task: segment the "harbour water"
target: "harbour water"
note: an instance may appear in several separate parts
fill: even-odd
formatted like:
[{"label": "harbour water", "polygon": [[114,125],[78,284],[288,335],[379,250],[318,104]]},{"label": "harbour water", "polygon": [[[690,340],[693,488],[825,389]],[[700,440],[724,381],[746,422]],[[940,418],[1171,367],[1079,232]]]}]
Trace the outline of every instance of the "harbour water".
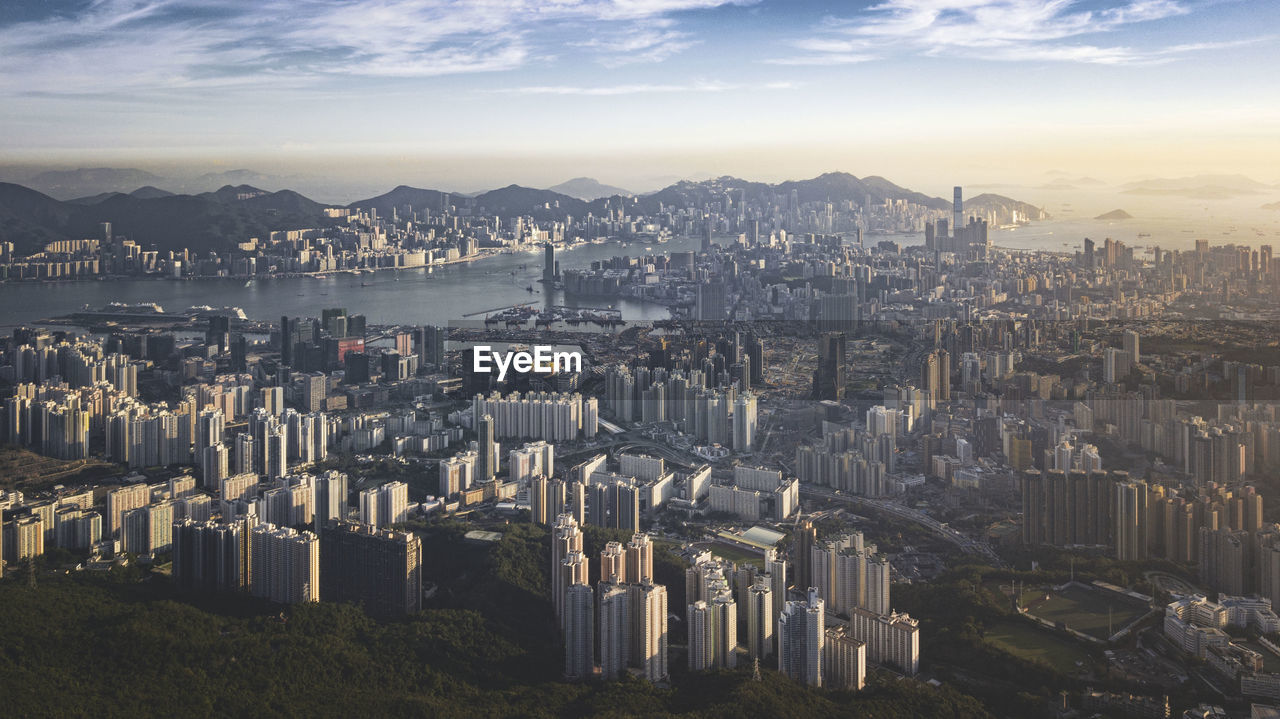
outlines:
[{"label": "harbour water", "polygon": [[[246,287],[244,281],[147,279],[48,283],[0,283],[0,327],[11,327],[77,311],[85,306],[97,308],[111,302],[155,302],[171,312],[198,305],[241,307],[249,318],[269,321],[282,315],[317,316],[324,307],[344,307],[353,313],[364,313],[372,324],[447,324],[461,320],[481,320],[484,312],[530,302],[538,306],[615,307],[625,320],[654,320],[669,317],[665,306],[611,297],[565,297],[562,292],[541,285],[543,258],[541,251],[502,255],[434,268],[430,273],[422,268],[362,274],[255,280]],[[1151,216],[1112,222],[1087,219],[1060,219],[990,233],[993,245],[1004,248],[1066,252],[1078,251],[1085,236],[1100,243],[1106,236],[1125,242],[1142,254],[1149,246],[1184,250],[1193,248],[1196,238],[1208,239],[1211,244],[1280,245],[1280,217],[1273,215],[1236,228],[1221,217],[1186,218]],[[678,237],[665,244],[586,244],[556,253],[562,270],[587,267],[594,261],[625,255],[631,256],[698,249],[700,237]],[[887,238],[905,246],[923,243],[923,235],[866,236],[867,245]]]}]

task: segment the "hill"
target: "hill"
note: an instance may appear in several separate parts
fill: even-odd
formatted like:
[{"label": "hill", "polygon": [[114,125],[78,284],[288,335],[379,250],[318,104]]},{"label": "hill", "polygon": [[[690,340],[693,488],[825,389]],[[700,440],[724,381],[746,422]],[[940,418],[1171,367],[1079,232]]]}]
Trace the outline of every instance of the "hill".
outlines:
[{"label": "hill", "polygon": [[1132,219],[1132,216],[1123,209],[1116,209],[1109,212],[1099,215],[1094,218],[1096,220],[1123,220]]},{"label": "hill", "polygon": [[[138,565],[66,576],[40,571],[30,585],[21,577],[0,581],[0,604],[6,611],[5,652],[0,652],[0,686],[4,686],[7,714],[15,716],[72,716],[93,705],[105,716],[196,715],[283,717],[290,716],[575,717],[601,716],[720,717],[942,717],[976,719],[993,716],[976,699],[945,685],[935,688],[917,680],[868,676],[868,687],[858,694],[810,687],[782,676],[763,660],[758,682],[744,660],[737,670],[691,674],[678,647],[669,649],[670,686],[659,686],[628,676],[613,682],[563,682],[563,654],[548,591],[547,531],[526,522],[503,527],[503,539],[490,549],[476,549],[461,539],[467,525],[432,526],[423,537],[423,575],[441,588],[421,612],[400,620],[377,622],[356,606],[326,602],[276,606],[245,595],[195,596],[179,593],[164,573],[148,573]],[[42,560],[47,568],[60,555],[53,553]],[[64,562],[74,560],[66,550],[58,550]]]},{"label": "hill", "polygon": [[446,197],[450,197],[449,193],[428,189],[422,189],[401,185],[388,192],[378,196],[350,203],[348,208],[376,209],[380,216],[390,217],[394,208],[406,213],[410,207],[415,210],[429,210],[433,212],[440,212]]},{"label": "hill", "polygon": [[975,214],[993,221],[997,224],[1009,224],[1015,221],[1015,212],[1019,221],[1039,221],[1051,219],[1051,215],[1044,210],[1031,204],[993,193],[985,193],[963,201],[965,214]]},{"label": "hill", "polygon": [[479,213],[503,215],[528,214],[538,219],[562,219],[565,215],[584,216],[588,210],[588,203],[570,196],[551,191],[513,185],[483,193],[473,198],[473,205]]},{"label": "hill", "polygon": [[63,202],[20,185],[0,183],[0,241],[13,241],[20,252],[30,252],[49,241],[99,236],[101,222],[111,222],[115,234],[161,251],[188,248],[199,251],[224,249],[234,243],[275,230],[314,227],[323,224],[322,205],[291,191],[268,193],[249,186],[225,187],[215,192],[198,195],[158,195],[156,191],[141,192],[140,196],[112,193],[102,198],[84,198],[93,202]]},{"label": "hill", "polygon": [[[21,185],[0,183],[0,241],[13,241],[21,252],[29,252],[48,241],[99,236],[99,223],[112,222],[115,233],[130,238],[149,249],[176,250],[185,247],[198,251],[225,249],[234,243],[275,230],[315,227],[329,224],[322,216],[323,205],[289,189],[270,192],[248,184],[229,184],[202,194],[173,194],[147,184],[128,194],[108,192],[62,201]],[[426,209],[436,212],[445,204],[467,207],[477,214],[506,216],[529,215],[538,220],[563,220],[566,216],[603,215],[610,209],[624,208],[631,214],[655,214],[663,207],[703,207],[712,203],[750,201],[786,207],[794,194],[798,202],[871,203],[905,200],[941,211],[950,211],[951,201],[909,190],[878,176],[859,178],[845,172],[831,172],[810,179],[768,184],[727,176],[695,182],[681,181],[648,195],[598,197],[591,201],[552,190],[511,185],[472,196],[401,185],[384,194],[350,203],[351,208],[375,209],[386,218],[395,210]],[[1023,219],[1048,219],[1048,214],[1032,205],[989,193],[968,200],[964,208],[1003,223],[1011,221],[1015,212]],[[619,190],[583,177],[563,184],[590,182],[598,189]],[[232,177],[255,173],[231,171]]]},{"label": "hill", "polygon": [[13,183],[0,183],[0,241],[13,242],[19,252],[28,252],[46,242],[72,238],[67,232],[73,213],[79,210],[74,204],[61,202],[35,190]]},{"label": "hill", "polygon": [[148,185],[139,188],[128,194],[132,197],[140,199],[152,199],[162,197],[172,196],[174,193],[152,186]]},{"label": "hill", "polygon": [[[787,181],[774,185],[725,176],[697,182],[682,181],[651,194],[636,199],[635,204],[640,211],[655,213],[660,205],[695,206],[722,200],[726,194],[735,197],[740,194],[750,201],[769,201],[785,205],[794,190],[798,202],[851,202],[861,205],[869,200],[873,205],[889,200],[908,200],[936,210],[948,210],[952,206],[950,201],[906,189],[878,176],[859,178],[846,172],[829,172],[811,179]],[[606,201],[597,200],[591,207],[603,209]]]},{"label": "hill", "polygon": [[578,177],[548,188],[547,190],[582,200],[588,201],[615,196],[629,196],[633,193],[621,188],[603,184],[592,178]]},{"label": "hill", "polygon": [[114,192],[129,187],[137,187],[156,183],[162,180],[159,176],[134,168],[81,168],[74,170],[57,170],[43,172],[27,180],[26,185],[58,199],[69,199],[107,192]]},{"label": "hill", "polygon": [[1261,206],[1261,209],[1274,210],[1280,210],[1280,201],[1276,202],[1268,203]]},{"label": "hill", "polygon": [[[170,196],[175,194],[153,186],[148,185],[138,188],[126,196],[142,199],[151,199]],[[126,194],[112,191],[66,201],[80,205],[91,205],[98,204],[108,199]]]}]

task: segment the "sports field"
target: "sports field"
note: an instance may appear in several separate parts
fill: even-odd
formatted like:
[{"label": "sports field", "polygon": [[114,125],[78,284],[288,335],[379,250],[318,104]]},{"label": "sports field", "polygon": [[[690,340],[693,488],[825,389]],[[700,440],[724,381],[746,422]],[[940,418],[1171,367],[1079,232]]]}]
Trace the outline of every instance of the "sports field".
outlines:
[{"label": "sports field", "polygon": [[1053,622],[1061,623],[1074,630],[1104,640],[1144,614],[1148,609],[1138,602],[1124,599],[1103,591],[1072,586],[1060,592],[1046,588],[1031,589],[1023,593],[1022,606],[1033,616]]},{"label": "sports field", "polygon": [[1039,628],[1023,619],[1009,618],[998,622],[985,631],[983,640],[1020,658],[1046,663],[1061,673],[1071,675],[1081,670],[1077,662],[1087,665],[1089,661],[1089,654],[1076,643]]},{"label": "sports field", "polygon": [[722,542],[716,542],[709,545],[709,548],[713,554],[727,560],[743,564],[752,564],[758,566],[763,566],[764,558],[762,553],[735,546]]}]

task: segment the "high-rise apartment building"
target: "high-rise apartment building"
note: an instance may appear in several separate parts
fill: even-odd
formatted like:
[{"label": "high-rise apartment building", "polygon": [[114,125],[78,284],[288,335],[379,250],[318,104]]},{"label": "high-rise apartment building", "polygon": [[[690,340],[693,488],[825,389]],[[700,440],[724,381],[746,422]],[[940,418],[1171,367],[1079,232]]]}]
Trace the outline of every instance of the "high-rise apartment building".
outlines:
[{"label": "high-rise apartment building", "polygon": [[270,524],[260,524],[252,528],[250,541],[251,559],[250,583],[252,595],[275,602],[292,604],[320,600],[319,537],[308,531],[299,532],[291,528],[278,528]]},{"label": "high-rise apartment building", "polygon": [[906,614],[896,613],[881,615],[862,609],[856,608],[850,611],[849,636],[866,644],[866,660],[891,665],[909,675],[917,674],[919,661],[919,623]]},{"label": "high-rise apartment building", "polygon": [[595,617],[593,589],[585,583],[574,583],[565,589],[565,608],[563,620],[563,635],[565,647],[565,662],[564,675],[566,679],[576,682],[594,677],[594,647],[595,643],[594,632]]},{"label": "high-rise apartment building", "polygon": [[858,691],[865,687],[866,660],[866,644],[849,635],[845,626],[838,625],[827,628],[824,641],[822,674],[824,687],[837,690]]},{"label": "high-rise apartment building", "polygon": [[150,491],[145,483],[138,483],[110,491],[106,496],[104,536],[117,539],[121,538],[123,526],[123,517],[125,512],[145,506],[150,501]]},{"label": "high-rise apartment building", "polygon": [[780,615],[778,633],[778,670],[796,681],[815,687],[823,685],[822,664],[825,633],[824,601],[820,598],[816,588],[809,588],[805,601],[787,601]]},{"label": "high-rise apartment building", "polygon": [[495,422],[493,416],[487,414],[476,417],[476,429],[478,441],[478,459],[476,469],[476,479],[481,482],[491,480],[495,477],[498,471],[498,445],[495,433]]},{"label": "high-rise apartment building", "polygon": [[772,656],[773,650],[775,617],[772,588],[767,576],[761,574],[747,591],[747,644],[748,656],[754,659],[764,660]]},{"label": "high-rise apartment building", "polygon": [[350,602],[362,605],[369,614],[382,617],[400,616],[418,611],[422,601],[422,549],[420,539],[411,533],[377,529],[346,522],[333,522],[324,527],[320,535],[320,595],[325,601]]},{"label": "high-rise apartment building", "polygon": [[246,591],[250,588],[251,568],[251,532],[246,521],[224,522],[184,520],[177,521],[173,529],[173,577],[179,589],[204,593]]}]

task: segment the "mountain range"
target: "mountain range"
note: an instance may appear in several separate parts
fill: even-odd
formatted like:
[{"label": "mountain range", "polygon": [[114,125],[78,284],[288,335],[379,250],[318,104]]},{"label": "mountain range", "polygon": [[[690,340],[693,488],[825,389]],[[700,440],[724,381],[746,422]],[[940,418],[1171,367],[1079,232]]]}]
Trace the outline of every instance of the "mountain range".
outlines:
[{"label": "mountain range", "polygon": [[[28,253],[49,241],[100,236],[99,223],[111,222],[115,233],[157,250],[224,250],[235,243],[276,230],[323,226],[332,223],[323,216],[324,205],[290,190],[268,192],[247,184],[226,185],[215,191],[196,194],[174,194],[148,183],[128,193],[106,192],[63,201],[16,183],[0,183],[0,241],[14,242],[20,252]],[[631,214],[651,214],[674,207],[707,207],[712,203],[737,202],[742,198],[786,205],[793,194],[799,202],[872,203],[906,200],[940,211],[951,210],[951,201],[906,189],[880,177],[858,178],[848,173],[832,172],[810,179],[771,184],[754,182],[726,176],[698,182],[683,181],[644,196],[621,194],[587,200],[552,190],[511,185],[472,196],[400,185],[387,193],[349,203],[350,208],[376,209],[385,218],[398,210],[439,212],[446,204],[467,207],[476,215],[529,215],[539,220],[561,220],[568,216],[603,215],[612,209],[624,209]],[[1013,208],[1032,219],[1048,219],[1041,209],[1000,195],[985,194],[965,201],[966,212],[1007,214]],[[615,189],[584,177],[569,181],[570,189]]]}]

